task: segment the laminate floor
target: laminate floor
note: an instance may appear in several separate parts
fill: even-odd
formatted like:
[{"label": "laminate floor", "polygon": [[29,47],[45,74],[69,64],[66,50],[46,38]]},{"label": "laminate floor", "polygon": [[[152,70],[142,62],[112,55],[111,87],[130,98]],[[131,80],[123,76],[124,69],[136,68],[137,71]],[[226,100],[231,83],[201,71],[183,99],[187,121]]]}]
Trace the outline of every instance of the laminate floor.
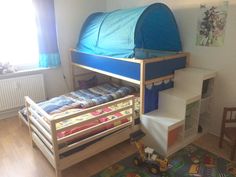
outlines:
[{"label": "laminate floor", "polygon": [[[48,162],[37,148],[32,148],[28,128],[24,125],[19,124],[18,118],[10,118],[8,119],[0,120],[0,177],[55,177],[54,170]],[[135,147],[128,142],[124,142],[112,148],[94,156],[63,171],[63,177],[88,177],[107,167],[116,162],[130,155],[136,151]],[[226,143],[223,149],[218,149],[218,137],[208,134],[198,139],[195,143],[208,150],[219,155],[224,157],[228,159],[229,155],[229,148]]]}]

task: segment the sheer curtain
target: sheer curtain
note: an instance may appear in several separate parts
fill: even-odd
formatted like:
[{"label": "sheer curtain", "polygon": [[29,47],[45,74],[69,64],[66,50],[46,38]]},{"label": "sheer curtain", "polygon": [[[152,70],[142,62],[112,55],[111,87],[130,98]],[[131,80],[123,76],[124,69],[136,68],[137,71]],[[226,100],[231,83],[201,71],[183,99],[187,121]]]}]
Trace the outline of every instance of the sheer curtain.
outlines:
[{"label": "sheer curtain", "polygon": [[33,0],[33,4],[35,8],[36,16],[36,24],[38,33],[39,55],[39,66],[42,67],[56,67],[60,65],[61,64],[58,50],[57,39],[56,30],[55,19],[54,0]]},{"label": "sheer curtain", "polygon": [[38,67],[56,67],[61,65],[60,58],[58,50],[56,30],[55,21],[54,4],[54,0],[1,0],[0,5],[0,63],[9,63],[18,67],[18,69],[30,69]]},{"label": "sheer curtain", "polygon": [[32,66],[36,67],[38,64],[38,56],[39,58],[38,49],[37,36],[34,12],[31,0],[4,0],[0,2],[0,58],[0,62],[8,62],[12,65],[16,65],[20,67],[27,66],[33,67]]}]

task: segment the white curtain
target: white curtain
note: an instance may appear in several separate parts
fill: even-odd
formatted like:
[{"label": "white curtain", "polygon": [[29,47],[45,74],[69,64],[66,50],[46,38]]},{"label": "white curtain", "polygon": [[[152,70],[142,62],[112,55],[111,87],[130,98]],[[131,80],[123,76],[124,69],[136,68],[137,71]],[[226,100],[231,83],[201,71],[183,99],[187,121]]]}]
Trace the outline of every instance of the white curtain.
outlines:
[{"label": "white curtain", "polygon": [[29,66],[38,65],[38,50],[37,35],[35,19],[34,11],[31,0],[2,0],[0,3],[0,62],[8,62],[13,65],[16,65],[20,67],[25,66]]}]

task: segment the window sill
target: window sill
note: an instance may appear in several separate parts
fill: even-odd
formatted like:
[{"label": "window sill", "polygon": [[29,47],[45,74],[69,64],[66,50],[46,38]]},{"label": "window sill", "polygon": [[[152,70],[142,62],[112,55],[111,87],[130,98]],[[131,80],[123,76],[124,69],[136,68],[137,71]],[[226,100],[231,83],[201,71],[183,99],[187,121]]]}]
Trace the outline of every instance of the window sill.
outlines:
[{"label": "window sill", "polygon": [[14,73],[9,73],[0,75],[0,80],[5,79],[17,77],[29,75],[38,74],[42,74],[46,72],[52,70],[56,70],[61,68],[59,67],[55,67],[57,68],[38,68],[26,70],[21,70]]}]

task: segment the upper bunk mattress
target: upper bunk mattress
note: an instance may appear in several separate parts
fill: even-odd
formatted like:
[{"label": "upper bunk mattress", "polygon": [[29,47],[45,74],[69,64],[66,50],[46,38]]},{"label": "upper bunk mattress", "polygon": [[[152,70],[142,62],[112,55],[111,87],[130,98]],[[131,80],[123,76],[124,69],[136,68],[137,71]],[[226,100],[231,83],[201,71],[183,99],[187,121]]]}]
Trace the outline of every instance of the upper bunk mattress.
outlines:
[{"label": "upper bunk mattress", "polygon": [[[90,15],[85,22],[82,28],[76,49],[84,53],[122,58],[136,58],[140,59],[145,58],[149,58],[142,52],[148,50],[161,51],[178,52],[182,51],[182,48],[178,28],[173,14],[167,6],[161,3],[156,3],[149,6],[129,9],[117,10],[110,12],[100,12]],[[161,52],[157,52],[157,54]]]}]

